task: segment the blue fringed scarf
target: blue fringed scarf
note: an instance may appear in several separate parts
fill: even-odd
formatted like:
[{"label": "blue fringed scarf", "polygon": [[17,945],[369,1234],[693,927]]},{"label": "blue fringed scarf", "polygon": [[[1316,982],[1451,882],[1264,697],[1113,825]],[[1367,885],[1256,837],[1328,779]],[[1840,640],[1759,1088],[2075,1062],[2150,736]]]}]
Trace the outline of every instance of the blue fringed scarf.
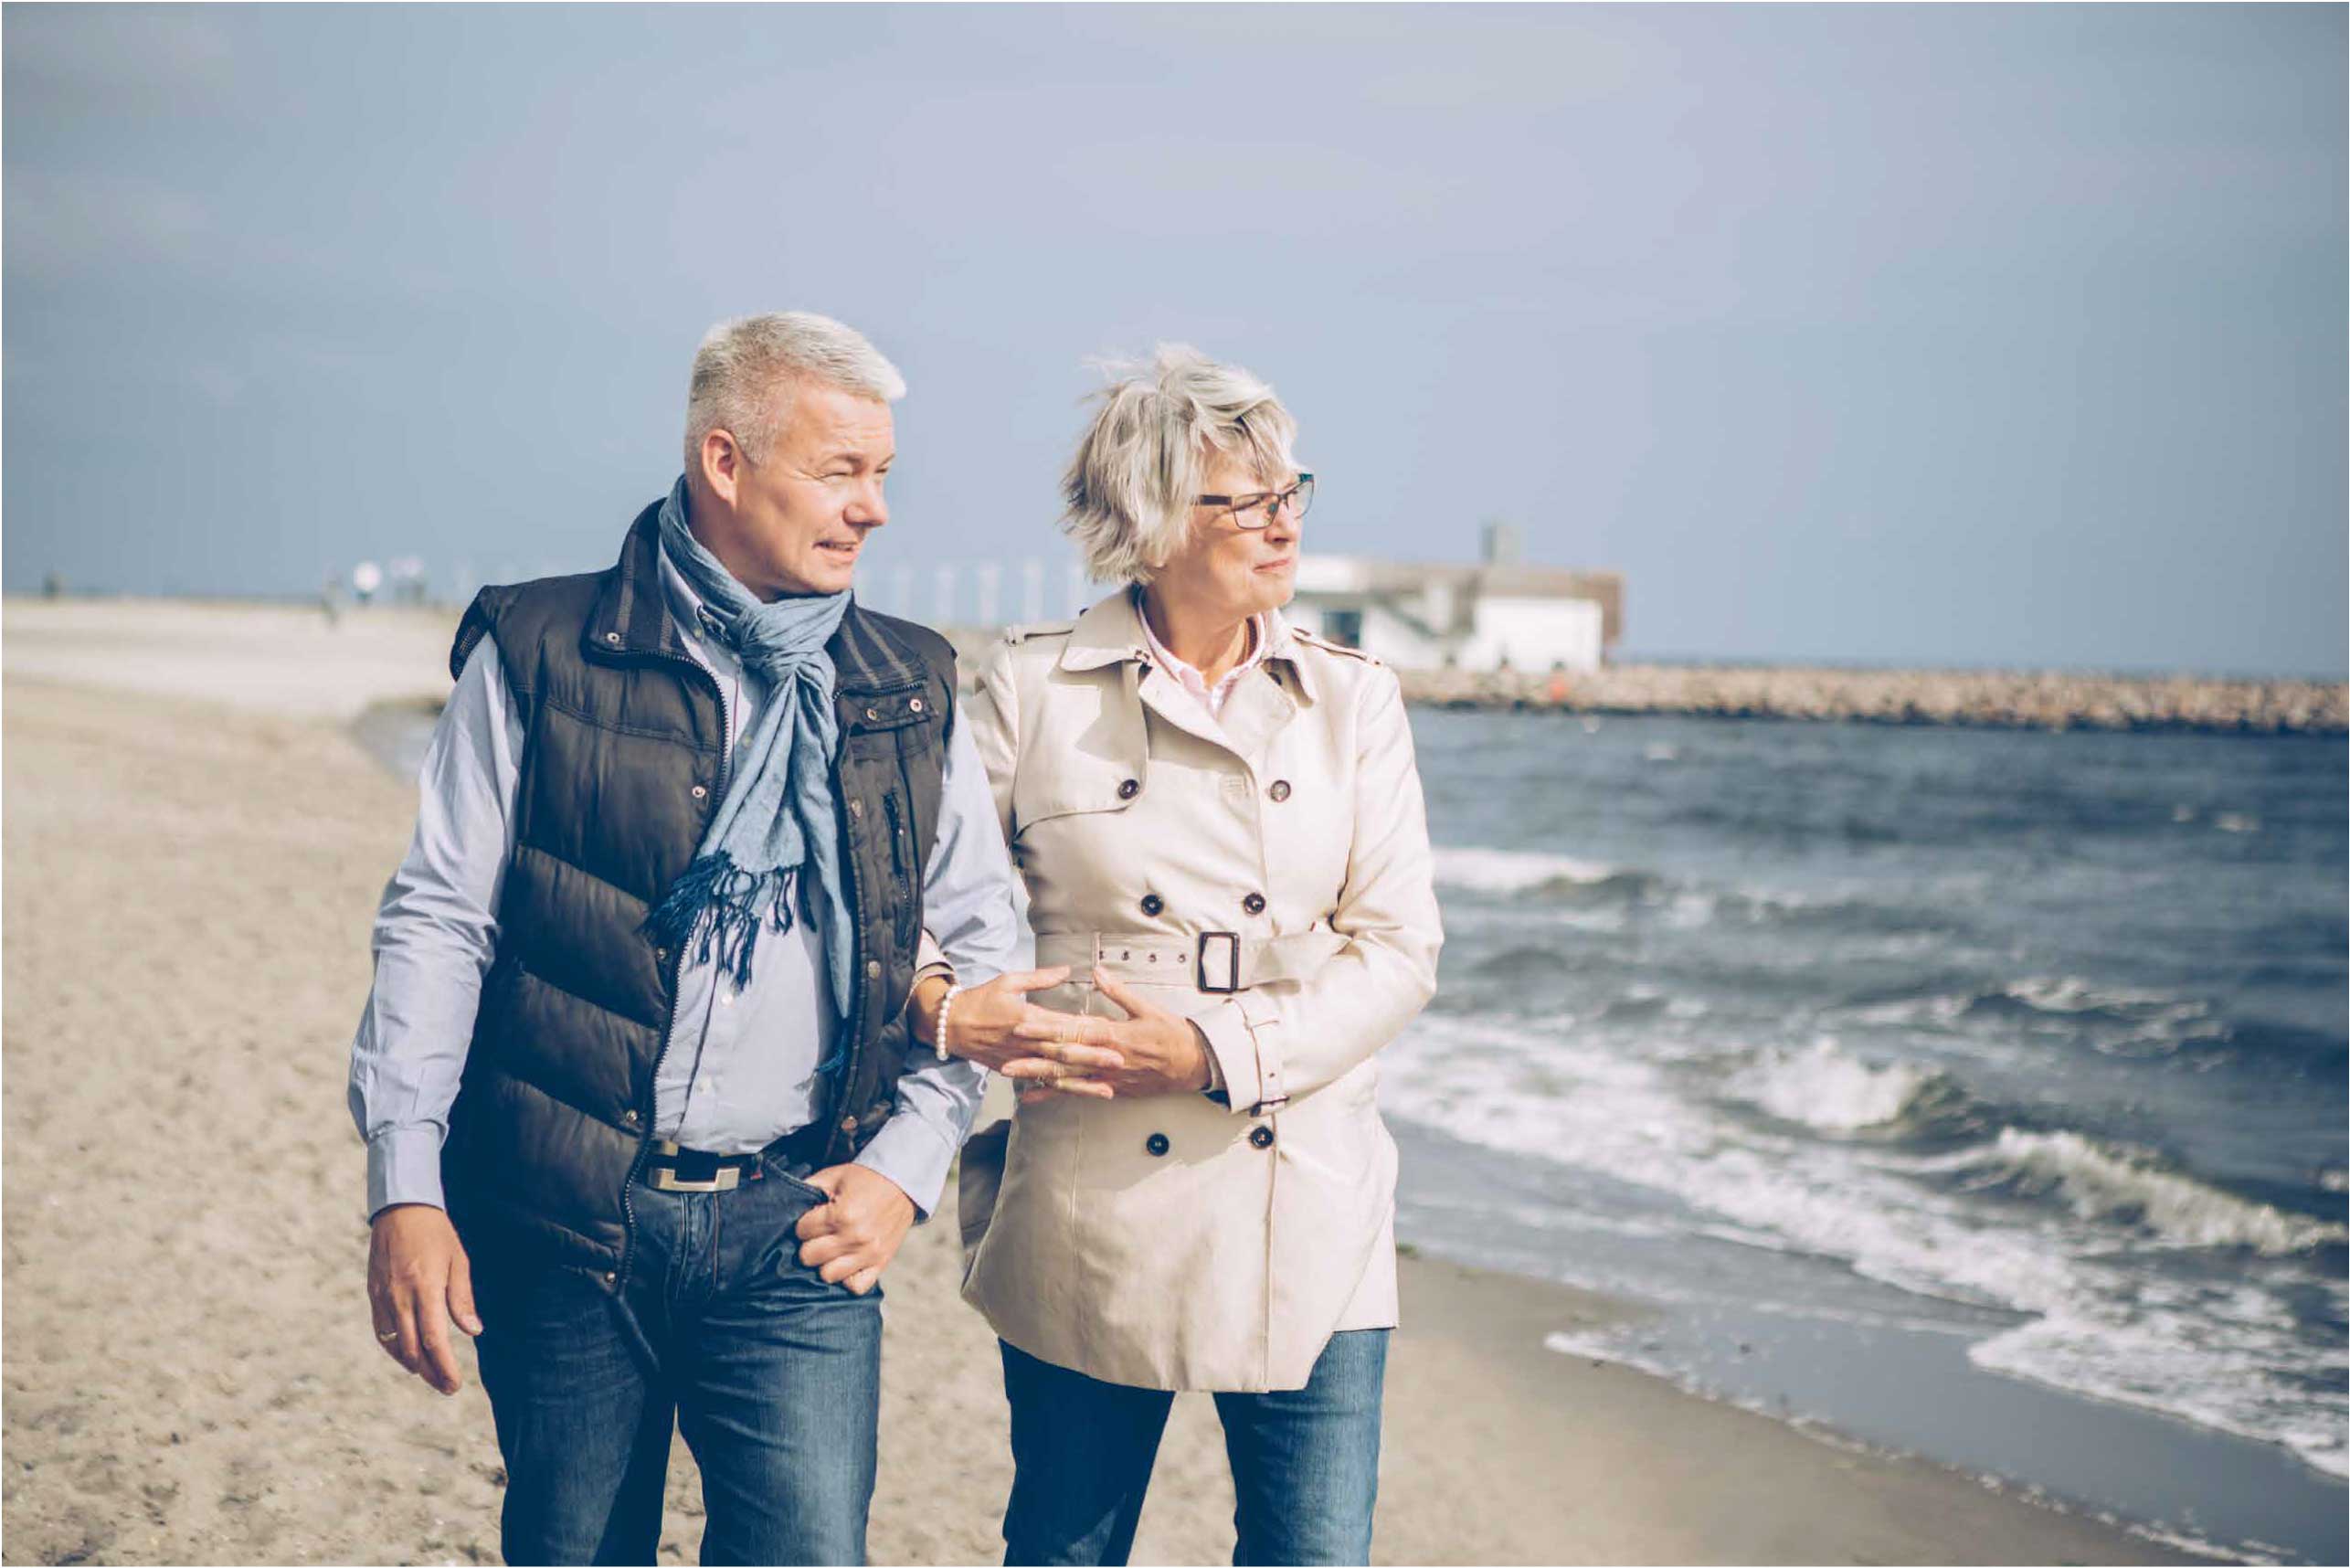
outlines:
[{"label": "blue fringed scarf", "polygon": [[835,1006],[844,1016],[853,995],[853,932],[845,895],[830,772],[839,729],[832,705],[835,669],[825,648],[847,609],[850,594],[787,598],[762,604],[687,529],[685,480],[680,477],[658,516],[663,550],[715,621],[715,636],[771,686],[757,723],[734,746],[732,779],[696,855],[646,918],[645,931],[682,953],[699,930],[698,962],[716,961],[741,989],[750,982],[754,952],[762,925],[784,933],[792,927],[795,882],[804,867],[816,877],[814,912],[820,920]]}]

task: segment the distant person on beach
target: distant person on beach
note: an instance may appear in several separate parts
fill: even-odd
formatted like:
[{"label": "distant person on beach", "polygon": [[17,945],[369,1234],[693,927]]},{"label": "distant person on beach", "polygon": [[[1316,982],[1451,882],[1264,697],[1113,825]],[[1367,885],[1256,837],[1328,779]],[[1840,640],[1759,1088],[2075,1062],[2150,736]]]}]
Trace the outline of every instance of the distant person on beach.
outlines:
[{"label": "distant person on beach", "polygon": [[1016,938],[1009,866],[944,638],[856,605],[848,590],[868,537],[884,523],[899,373],[855,331],[796,313],[724,323],[704,339],[692,370],[683,476],[635,518],[609,570],[483,589],[464,616],[450,658],[457,683],[423,766],[418,825],[375,925],[376,981],[354,1044],[349,1105],[367,1143],[373,1328],[386,1354],[445,1393],[460,1386],[450,1324],[473,1336],[507,1470],[502,1548],[512,1563],[653,1562],[673,1419],[699,1460],[707,1510],[704,1562],[862,1563],[875,1471],[881,1279],[911,1224],[932,1209],[977,1105],[983,1074],[909,1039],[906,1000],[953,995],[952,1026],[978,1054],[1043,1015],[1022,992],[1064,975],[1001,975]]},{"label": "distant person on beach", "polygon": [[[1126,1562],[1174,1391],[1214,1393],[1237,1491],[1238,1563],[1367,1563],[1371,1541],[1387,1340],[1398,1313],[1393,1231],[1396,1150],[1376,1110],[1376,1055],[1431,998],[1441,936],[1420,782],[1396,675],[1376,661],[1285,621],[1313,478],[1295,466],[1293,418],[1262,381],[1186,349],[1161,348],[1154,364],[1110,386],[1067,471],[1065,521],[1097,578],[1124,585],[1070,623],[1014,630],[983,666],[967,712],[1030,903],[1039,963],[1080,973],[1037,1000],[1064,1012],[1058,1082],[1031,1081],[1010,1124],[981,1131],[966,1150],[958,1188],[968,1297],[1000,1335],[1016,1471],[1003,1527],[1009,1563]],[[963,1053],[960,1001],[945,1029],[947,1051]],[[1117,1052],[1119,1066],[1088,1068],[1087,1046]]]}]

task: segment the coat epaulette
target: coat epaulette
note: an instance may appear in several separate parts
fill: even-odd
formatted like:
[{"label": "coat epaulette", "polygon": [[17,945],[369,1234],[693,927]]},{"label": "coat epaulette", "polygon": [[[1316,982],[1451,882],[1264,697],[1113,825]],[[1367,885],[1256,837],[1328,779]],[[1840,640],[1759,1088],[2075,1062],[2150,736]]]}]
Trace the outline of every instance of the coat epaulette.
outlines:
[{"label": "coat epaulette", "polygon": [[1292,634],[1296,639],[1318,649],[1360,661],[1376,666],[1383,666],[1383,661],[1359,648],[1331,641],[1317,633],[1293,628]]},{"label": "coat epaulette", "polygon": [[1002,640],[1008,644],[1016,645],[1033,638],[1048,636],[1066,636],[1074,630],[1075,621],[1066,620],[1017,624],[1005,628]]}]

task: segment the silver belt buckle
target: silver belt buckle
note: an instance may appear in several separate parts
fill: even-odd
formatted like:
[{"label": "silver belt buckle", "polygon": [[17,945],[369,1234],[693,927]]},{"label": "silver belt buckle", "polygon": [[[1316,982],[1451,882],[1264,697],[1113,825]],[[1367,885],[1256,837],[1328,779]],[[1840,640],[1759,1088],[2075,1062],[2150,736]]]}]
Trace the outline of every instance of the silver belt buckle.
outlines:
[{"label": "silver belt buckle", "polygon": [[[1206,931],[1199,934],[1195,958],[1195,980],[1199,991],[1212,994],[1232,994],[1241,989],[1239,972],[1241,947],[1238,933],[1231,931]],[[1210,945],[1217,940],[1228,944],[1224,972],[1224,983],[1214,983],[1210,978]]]},{"label": "silver belt buckle", "polygon": [[682,1175],[676,1163],[653,1163],[646,1171],[647,1184],[658,1191],[689,1192],[711,1192],[730,1191],[738,1185],[742,1173],[740,1167],[721,1163],[718,1157],[683,1149],[671,1140],[658,1140],[653,1151],[661,1160],[683,1162],[697,1172],[706,1171],[706,1174]]},{"label": "silver belt buckle", "polygon": [[708,1181],[681,1179],[672,1167],[652,1166],[648,1172],[649,1184],[656,1190],[684,1192],[725,1192],[733,1190],[738,1185],[741,1174],[739,1168],[730,1166],[719,1168]]}]

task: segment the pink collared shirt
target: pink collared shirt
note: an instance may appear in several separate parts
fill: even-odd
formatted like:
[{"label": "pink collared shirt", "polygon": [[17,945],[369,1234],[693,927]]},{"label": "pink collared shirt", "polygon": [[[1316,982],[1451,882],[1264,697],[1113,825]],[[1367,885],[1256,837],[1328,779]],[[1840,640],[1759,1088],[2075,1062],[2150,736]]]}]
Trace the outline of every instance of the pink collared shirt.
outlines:
[{"label": "pink collared shirt", "polygon": [[1252,616],[1247,623],[1251,651],[1211,689],[1198,670],[1170,652],[1157,637],[1143,611],[1138,592],[1136,603],[1137,616],[1143,627],[1149,652],[1155,662],[1184,690],[1191,694],[1212,718],[1221,718],[1221,709],[1241,679],[1265,658],[1270,638],[1264,615]]}]

